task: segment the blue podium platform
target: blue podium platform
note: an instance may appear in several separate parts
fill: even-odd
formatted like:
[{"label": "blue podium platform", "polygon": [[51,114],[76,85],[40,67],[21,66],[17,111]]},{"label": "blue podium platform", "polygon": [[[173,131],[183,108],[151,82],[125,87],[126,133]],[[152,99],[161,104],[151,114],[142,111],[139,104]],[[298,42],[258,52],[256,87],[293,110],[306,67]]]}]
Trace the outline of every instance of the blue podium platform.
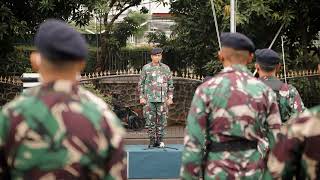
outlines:
[{"label": "blue podium platform", "polygon": [[129,179],[166,179],[179,178],[180,169],[181,163],[181,158],[183,147],[183,145],[173,144],[175,145],[167,145],[167,147],[171,147],[179,150],[169,149],[162,149],[158,148],[154,149],[147,149],[147,145],[129,145],[125,146],[127,153],[127,171]]}]

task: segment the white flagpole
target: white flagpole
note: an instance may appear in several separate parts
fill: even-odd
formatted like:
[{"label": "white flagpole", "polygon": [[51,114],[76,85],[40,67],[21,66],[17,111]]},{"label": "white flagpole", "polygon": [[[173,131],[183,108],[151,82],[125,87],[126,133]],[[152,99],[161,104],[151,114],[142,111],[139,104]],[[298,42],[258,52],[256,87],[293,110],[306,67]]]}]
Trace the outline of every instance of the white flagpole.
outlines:
[{"label": "white flagpole", "polygon": [[218,26],[216,14],[214,5],[213,0],[210,0],[213,14],[214,18],[215,25],[216,33],[218,40],[220,50],[221,50],[221,46],[220,37]]},{"label": "white flagpole", "polygon": [[283,59],[284,73],[285,83],[287,83],[286,70],[285,56],[284,51],[284,43],[283,36],[281,36],[282,46],[282,53]]},{"label": "white flagpole", "polygon": [[230,2],[231,10],[230,25],[230,32],[235,32],[235,0],[231,0]]}]

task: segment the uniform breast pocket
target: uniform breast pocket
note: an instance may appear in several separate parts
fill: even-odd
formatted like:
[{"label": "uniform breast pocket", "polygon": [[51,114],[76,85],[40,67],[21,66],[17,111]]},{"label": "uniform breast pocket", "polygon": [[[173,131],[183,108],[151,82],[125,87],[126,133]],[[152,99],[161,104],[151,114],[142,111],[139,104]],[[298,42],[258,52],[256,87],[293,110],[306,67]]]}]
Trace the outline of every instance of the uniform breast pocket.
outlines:
[{"label": "uniform breast pocket", "polygon": [[159,75],[157,81],[158,83],[163,84],[167,84],[168,82],[168,78],[167,77],[163,75]]},{"label": "uniform breast pocket", "polygon": [[146,71],[146,79],[149,81],[153,81],[154,79],[152,75],[152,72],[150,71]]}]

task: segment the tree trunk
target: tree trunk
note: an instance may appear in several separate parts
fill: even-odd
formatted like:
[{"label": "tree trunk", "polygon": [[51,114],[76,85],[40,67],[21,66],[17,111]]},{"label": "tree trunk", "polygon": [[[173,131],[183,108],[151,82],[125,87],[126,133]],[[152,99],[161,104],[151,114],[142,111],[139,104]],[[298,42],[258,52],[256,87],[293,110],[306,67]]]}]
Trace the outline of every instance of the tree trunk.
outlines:
[{"label": "tree trunk", "polygon": [[109,52],[109,45],[108,41],[110,38],[111,26],[113,26],[109,23],[108,22],[108,14],[107,12],[104,16],[104,21],[103,23],[105,28],[105,32],[101,34],[100,35],[101,39],[100,44],[100,51],[99,58],[97,58],[96,68],[95,69],[97,72],[102,71],[108,71],[109,69],[107,65],[110,64],[108,56]]}]

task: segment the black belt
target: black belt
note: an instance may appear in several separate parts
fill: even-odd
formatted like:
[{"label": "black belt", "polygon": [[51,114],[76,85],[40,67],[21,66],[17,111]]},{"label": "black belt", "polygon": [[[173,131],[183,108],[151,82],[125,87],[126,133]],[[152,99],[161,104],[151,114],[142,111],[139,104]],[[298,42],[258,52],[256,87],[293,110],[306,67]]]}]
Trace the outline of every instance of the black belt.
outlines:
[{"label": "black belt", "polygon": [[241,151],[253,149],[257,149],[257,143],[256,141],[242,140],[235,140],[237,141],[219,142],[211,142],[211,143],[207,145],[207,150],[210,152],[215,152],[232,151]]}]

